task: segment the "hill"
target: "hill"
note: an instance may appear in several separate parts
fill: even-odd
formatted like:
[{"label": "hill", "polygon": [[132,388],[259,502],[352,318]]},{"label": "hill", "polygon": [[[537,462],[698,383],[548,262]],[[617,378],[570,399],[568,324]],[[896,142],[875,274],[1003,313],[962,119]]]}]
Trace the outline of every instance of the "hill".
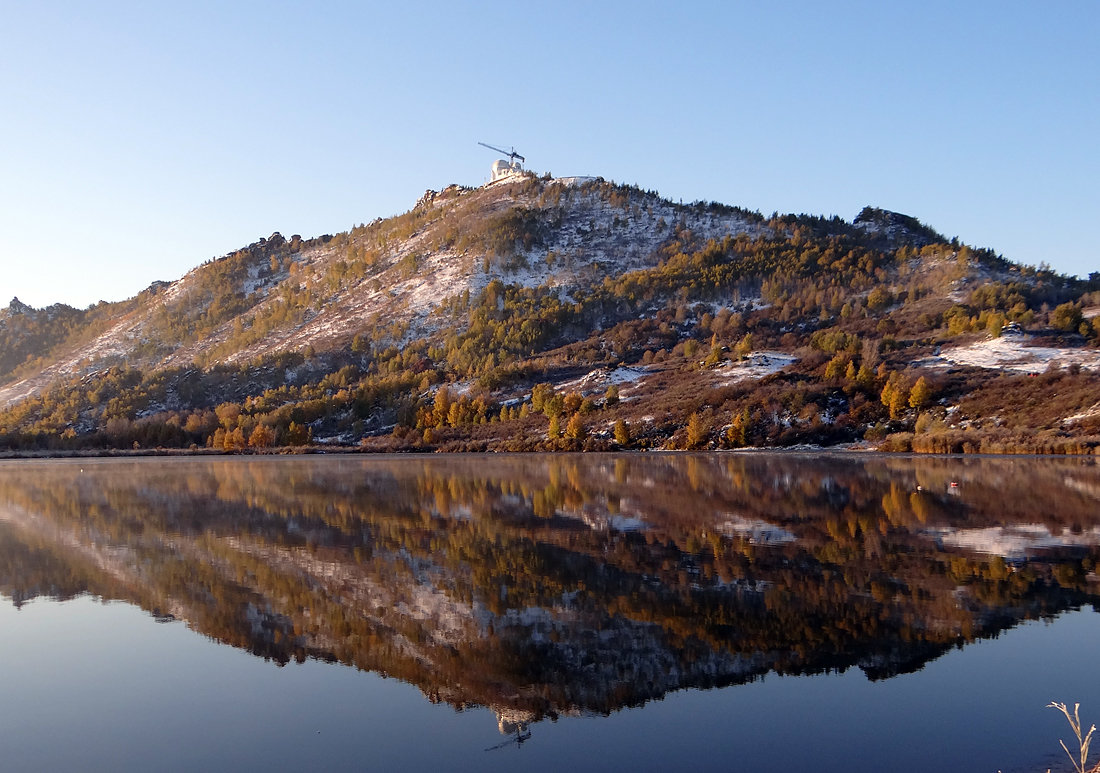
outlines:
[{"label": "hill", "polygon": [[540,179],[526,174],[474,189],[455,186],[427,193],[405,214],[312,239],[276,234],[198,267],[172,283],[156,283],[132,299],[78,310],[59,305],[36,311],[15,300],[0,316],[0,440],[11,450],[188,447],[234,450],[323,443],[375,449],[469,450],[717,447],[882,441],[888,449],[1089,452],[1100,435],[1100,349],[1091,310],[1100,304],[1100,274],[1086,281],[1023,265],[944,237],[914,218],[868,206],[852,221],[803,215],[770,216],[713,202],[673,203],[652,192],[589,178]]}]

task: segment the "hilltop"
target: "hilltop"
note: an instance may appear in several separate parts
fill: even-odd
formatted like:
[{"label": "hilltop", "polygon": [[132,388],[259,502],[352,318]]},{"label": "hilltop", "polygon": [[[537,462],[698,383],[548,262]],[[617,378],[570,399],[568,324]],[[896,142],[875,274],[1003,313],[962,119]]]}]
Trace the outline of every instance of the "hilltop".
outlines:
[{"label": "hilltop", "polygon": [[0,315],[0,439],[12,449],[191,447],[235,450],[321,443],[370,449],[448,450],[715,447],[876,442],[901,450],[1089,452],[1100,436],[1100,331],[1092,318],[1100,302],[1100,273],[1082,280],[1019,264],[944,236],[910,216],[868,206],[851,221],[806,215],[768,215],[714,202],[674,203],[653,192],[590,178],[543,178],[519,175],[481,187],[429,191],[406,213],[311,239],[275,234],[125,300],[77,310],[60,304],[36,311],[15,299]]}]

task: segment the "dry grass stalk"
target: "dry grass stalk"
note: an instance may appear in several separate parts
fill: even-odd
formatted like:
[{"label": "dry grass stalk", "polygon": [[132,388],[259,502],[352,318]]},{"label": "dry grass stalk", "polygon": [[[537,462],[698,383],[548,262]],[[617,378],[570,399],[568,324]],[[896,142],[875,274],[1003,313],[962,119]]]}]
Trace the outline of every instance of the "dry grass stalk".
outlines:
[{"label": "dry grass stalk", "polygon": [[1074,767],[1076,773],[1100,773],[1100,762],[1091,767],[1087,767],[1089,750],[1093,734],[1097,728],[1093,724],[1086,733],[1082,735],[1082,727],[1079,715],[1079,703],[1075,704],[1072,716],[1065,703],[1051,702],[1048,707],[1058,709],[1064,714],[1072,729],[1078,741],[1079,762],[1060,738],[1060,743]]}]

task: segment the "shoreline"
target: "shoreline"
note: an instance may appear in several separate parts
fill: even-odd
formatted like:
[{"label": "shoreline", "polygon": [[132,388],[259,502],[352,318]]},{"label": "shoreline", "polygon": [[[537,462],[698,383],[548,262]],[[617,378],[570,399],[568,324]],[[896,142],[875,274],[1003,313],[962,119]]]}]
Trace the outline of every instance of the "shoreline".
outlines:
[{"label": "shoreline", "polygon": [[1041,459],[1079,458],[1083,460],[1096,458],[1097,454],[1080,453],[988,452],[965,452],[943,453],[906,450],[885,450],[874,446],[856,447],[852,445],[818,446],[809,445],[748,447],[732,449],[659,449],[545,450],[480,450],[407,448],[403,449],[342,446],[306,446],[256,450],[230,451],[200,448],[104,449],[0,450],[0,461],[11,460],[170,457],[255,457],[332,455],[337,456],[421,456],[454,455],[459,456],[494,455],[532,456],[541,455],[603,455],[616,454],[629,455],[780,454],[793,456],[810,454],[823,455],[913,458],[998,458],[1011,457]]}]

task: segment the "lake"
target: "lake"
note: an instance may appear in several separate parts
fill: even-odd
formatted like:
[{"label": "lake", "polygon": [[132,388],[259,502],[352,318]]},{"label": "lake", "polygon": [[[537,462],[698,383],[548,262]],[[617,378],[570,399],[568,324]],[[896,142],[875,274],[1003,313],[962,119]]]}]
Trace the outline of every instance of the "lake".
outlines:
[{"label": "lake", "polygon": [[1100,468],[1088,458],[958,458],[809,453],[704,453],[694,454],[351,456],[98,459],[0,462],[0,747],[5,771],[343,770],[524,771],[1005,771],[1069,770],[1057,741],[1072,732],[1049,701],[1081,702],[1085,724],[1100,720],[1096,559],[1100,558]]}]

